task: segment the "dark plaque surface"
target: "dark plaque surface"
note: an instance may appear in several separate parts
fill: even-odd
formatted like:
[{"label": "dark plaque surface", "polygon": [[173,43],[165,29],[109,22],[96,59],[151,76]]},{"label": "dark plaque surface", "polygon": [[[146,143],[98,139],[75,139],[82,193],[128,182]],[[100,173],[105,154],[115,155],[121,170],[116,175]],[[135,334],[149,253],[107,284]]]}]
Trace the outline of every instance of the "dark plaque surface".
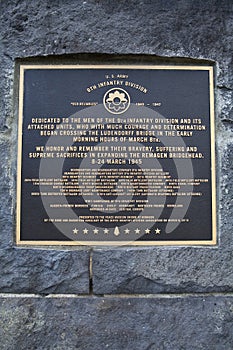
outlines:
[{"label": "dark plaque surface", "polygon": [[21,65],[20,70],[18,156],[17,201],[17,244],[49,245],[53,244],[116,245],[197,245],[216,244],[216,215],[215,182],[213,68],[205,66],[140,66],[98,65],[94,66],[66,65],[53,66]]}]

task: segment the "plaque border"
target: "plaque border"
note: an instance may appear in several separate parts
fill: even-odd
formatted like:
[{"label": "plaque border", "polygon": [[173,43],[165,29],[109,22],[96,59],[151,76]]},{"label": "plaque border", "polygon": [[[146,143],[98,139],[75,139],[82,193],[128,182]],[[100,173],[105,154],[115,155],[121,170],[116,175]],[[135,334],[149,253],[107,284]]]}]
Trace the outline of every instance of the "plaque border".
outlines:
[{"label": "plaque border", "polygon": [[[117,247],[132,246],[146,247],[153,246],[209,246],[217,245],[217,227],[216,184],[216,167],[215,144],[215,132],[214,89],[214,67],[207,65],[200,66],[196,65],[179,65],[142,64],[89,64],[26,64],[20,63],[19,82],[18,113],[18,138],[17,143],[18,147],[17,154],[17,174],[16,197],[16,245],[25,246],[94,246],[113,246]],[[204,70],[209,72],[209,92],[210,114],[210,140],[211,172],[212,216],[212,240],[172,241],[86,241],[55,241],[51,240],[47,241],[43,240],[42,241],[24,240],[20,240],[21,201],[22,159],[22,138],[23,112],[24,78],[24,72],[29,69],[124,69],[177,70]]]}]

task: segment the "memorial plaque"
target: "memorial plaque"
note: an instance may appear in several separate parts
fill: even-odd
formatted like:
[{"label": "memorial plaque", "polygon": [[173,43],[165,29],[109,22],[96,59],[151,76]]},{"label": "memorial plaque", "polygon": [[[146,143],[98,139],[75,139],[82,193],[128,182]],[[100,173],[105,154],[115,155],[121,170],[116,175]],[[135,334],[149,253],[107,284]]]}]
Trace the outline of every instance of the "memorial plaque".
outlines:
[{"label": "memorial plaque", "polygon": [[214,124],[213,68],[206,66],[84,65],[20,65],[18,141],[18,154],[16,243],[27,245],[210,245],[216,244],[216,222]]}]

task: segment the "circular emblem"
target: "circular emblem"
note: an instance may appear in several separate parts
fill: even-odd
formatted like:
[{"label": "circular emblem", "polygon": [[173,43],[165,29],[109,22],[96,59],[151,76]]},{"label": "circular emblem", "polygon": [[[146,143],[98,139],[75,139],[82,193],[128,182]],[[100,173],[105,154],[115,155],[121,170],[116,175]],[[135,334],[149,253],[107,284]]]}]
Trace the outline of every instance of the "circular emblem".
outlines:
[{"label": "circular emblem", "polygon": [[128,93],[124,90],[120,88],[112,88],[105,93],[103,100],[104,107],[105,107],[108,112],[115,114],[119,114],[123,113],[129,108],[130,104],[130,97]]}]

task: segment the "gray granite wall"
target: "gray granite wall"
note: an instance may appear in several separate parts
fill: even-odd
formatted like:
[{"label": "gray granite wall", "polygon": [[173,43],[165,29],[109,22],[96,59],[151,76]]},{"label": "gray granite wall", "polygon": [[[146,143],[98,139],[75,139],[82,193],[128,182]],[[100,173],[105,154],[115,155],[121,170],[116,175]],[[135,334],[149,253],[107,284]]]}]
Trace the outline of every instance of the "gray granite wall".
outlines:
[{"label": "gray granite wall", "polygon": [[[232,106],[233,70],[232,54],[233,42],[233,0],[180,0],[176,1],[148,0],[133,1],[93,0],[82,1],[68,0],[0,0],[1,27],[0,56],[1,67],[0,74],[0,198],[0,331],[1,349],[51,349],[172,350],[231,350],[233,346],[233,246],[232,224],[233,210],[232,204],[233,186],[233,110]],[[19,248],[14,245],[15,179],[17,111],[13,101],[15,63],[17,59],[46,56],[48,60],[67,60],[71,58],[81,60],[121,60],[128,55],[128,60],[155,60],[177,62],[184,62],[188,59],[208,61],[215,65],[215,85],[216,119],[218,242],[218,247],[160,247],[148,248],[122,247],[118,249],[74,247]]]}]

